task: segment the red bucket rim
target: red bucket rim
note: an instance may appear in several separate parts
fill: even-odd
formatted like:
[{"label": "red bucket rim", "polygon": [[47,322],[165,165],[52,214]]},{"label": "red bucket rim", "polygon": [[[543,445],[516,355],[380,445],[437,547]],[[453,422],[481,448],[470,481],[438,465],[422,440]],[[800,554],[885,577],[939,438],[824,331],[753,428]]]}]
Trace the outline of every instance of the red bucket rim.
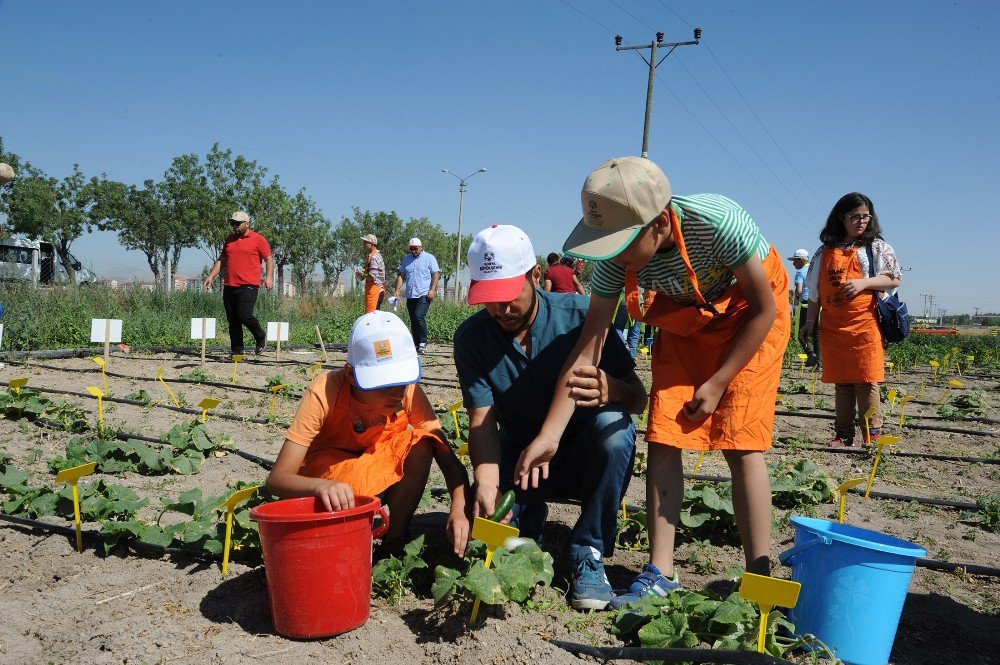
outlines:
[{"label": "red bucket rim", "polygon": [[[316,506],[319,501],[317,497],[312,496],[278,500],[260,505],[250,510],[250,520],[269,522],[300,522],[324,520],[344,519],[361,516],[367,513],[376,513],[381,507],[381,501],[376,497],[355,495],[355,508],[331,512],[312,510],[306,510],[306,506]],[[295,504],[303,504],[303,512],[277,512]]]}]

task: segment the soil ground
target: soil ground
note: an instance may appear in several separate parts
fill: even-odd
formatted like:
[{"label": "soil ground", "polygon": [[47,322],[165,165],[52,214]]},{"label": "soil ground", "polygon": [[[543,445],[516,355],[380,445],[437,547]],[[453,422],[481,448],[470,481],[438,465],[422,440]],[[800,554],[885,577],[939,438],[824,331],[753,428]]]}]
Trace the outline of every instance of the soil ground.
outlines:
[{"label": "soil ground", "polygon": [[[92,543],[79,555],[68,537],[0,522],[0,663],[71,662],[283,662],[316,659],[330,662],[369,663],[391,660],[432,663],[571,662],[579,659],[547,643],[552,638],[597,645],[621,645],[608,631],[608,614],[573,612],[559,593],[548,590],[531,610],[517,606],[485,607],[478,627],[467,628],[468,604],[434,612],[431,599],[409,596],[396,606],[375,598],[369,622],[355,631],[326,640],[296,641],[277,636],[271,626],[263,567],[231,563],[228,579],[221,580],[218,566],[183,557],[152,557],[123,552],[101,557]],[[894,664],[1000,662],[1000,579],[916,569],[891,659]],[[926,548],[930,559],[1000,567],[1000,534],[987,532],[961,511],[848,495],[848,522],[903,538]],[[817,382],[814,398],[810,374],[794,365],[786,367],[781,401],[774,436],[787,444],[768,453],[770,459],[809,457],[837,481],[867,474],[872,460],[868,456],[795,449],[787,440],[820,445],[831,437],[832,387]],[[905,429],[899,450],[995,458],[1000,452],[996,423],[938,421],[936,403],[948,380],[933,381],[929,372],[911,370],[888,384],[918,397],[905,408],[910,422],[984,432],[988,435]],[[876,491],[969,502],[997,491],[999,465],[936,461],[889,454],[880,464]],[[263,482],[266,470],[231,453],[208,459],[198,475],[149,477],[130,473],[113,478],[154,502],[196,486],[213,495],[238,480]],[[108,377],[111,396],[121,397],[143,388],[160,404],[171,403],[154,374],[162,366],[167,382],[199,367],[198,359],[183,355],[125,356],[116,351],[107,370],[134,378]],[[0,446],[39,483],[52,481],[45,460],[64,454],[69,435],[22,421],[0,420]],[[30,386],[77,392],[101,383],[96,365],[88,358],[8,363],[0,372],[0,382],[27,375]],[[722,588],[728,583],[727,569],[743,565],[738,547],[686,542],[676,552],[680,574],[686,588]],[[273,460],[296,408],[295,399],[277,399],[274,424],[255,424],[208,417],[212,432],[226,435],[242,450]],[[263,389],[267,378],[282,374],[286,383],[306,384],[316,353],[284,352],[281,364],[272,355],[246,359],[238,368],[237,384]],[[191,406],[207,396],[222,398],[218,413],[266,419],[271,395],[237,389],[173,383],[178,398]],[[167,409],[107,403],[104,412],[109,427],[156,437],[190,417]],[[426,360],[423,386],[439,413],[460,398],[448,346],[433,344]],[[561,548],[579,511],[574,505],[553,505],[543,545],[556,557],[556,587],[566,589],[568,575]],[[619,550],[608,562],[608,574],[616,588],[626,586],[645,560],[644,552]],[[419,511],[412,530],[439,539],[448,508],[437,501]],[[999,378],[973,370],[962,378],[967,388],[982,388],[991,404],[986,416],[997,417]],[[233,366],[221,356],[209,359],[204,371],[221,383],[230,381]],[[774,557],[791,543],[792,529],[780,519],[771,550]],[[721,456],[706,455],[701,474],[729,475]],[[633,505],[644,505],[644,477],[633,478],[626,500]],[[886,420],[886,434],[899,433],[899,402]],[[91,397],[50,395],[54,399],[96,407]],[[837,517],[835,504],[818,506],[819,517]],[[345,355],[333,353],[326,365],[340,366]],[[640,359],[640,376],[649,381],[648,361]],[[429,486],[443,487],[443,479],[434,470]],[[54,516],[47,521],[65,525],[72,522]],[[684,463],[690,471],[696,459],[693,453]],[[786,576],[788,570],[777,566],[775,575]]]}]

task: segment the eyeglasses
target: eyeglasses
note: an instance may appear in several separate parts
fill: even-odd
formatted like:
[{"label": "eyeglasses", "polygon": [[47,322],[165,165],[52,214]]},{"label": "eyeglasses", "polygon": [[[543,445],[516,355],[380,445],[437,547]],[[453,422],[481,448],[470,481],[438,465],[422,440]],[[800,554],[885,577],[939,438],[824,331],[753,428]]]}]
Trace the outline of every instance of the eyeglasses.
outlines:
[{"label": "eyeglasses", "polygon": [[414,252],[412,251],[417,251],[421,249],[421,247],[417,246],[410,246],[409,249],[409,251]]},{"label": "eyeglasses", "polygon": [[851,215],[844,214],[843,217],[849,221],[853,223],[857,223],[862,221],[866,222],[870,221],[874,217],[870,214],[849,214]]},{"label": "eyeglasses", "polygon": [[230,222],[229,222],[231,226],[236,227],[240,226],[243,222],[235,220],[230,220]]}]

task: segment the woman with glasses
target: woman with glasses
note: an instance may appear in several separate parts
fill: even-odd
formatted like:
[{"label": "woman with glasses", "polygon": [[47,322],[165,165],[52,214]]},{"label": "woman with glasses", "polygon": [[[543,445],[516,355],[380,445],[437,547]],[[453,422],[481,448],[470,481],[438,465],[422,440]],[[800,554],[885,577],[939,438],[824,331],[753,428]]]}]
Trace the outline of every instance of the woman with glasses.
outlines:
[{"label": "woman with glasses", "polygon": [[880,436],[883,421],[878,384],[884,381],[885,358],[882,337],[875,317],[876,297],[894,293],[901,280],[901,273],[894,249],[883,240],[880,224],[871,199],[863,194],[855,192],[844,195],[833,208],[820,235],[823,244],[814,254],[806,280],[810,295],[806,322],[799,335],[808,340],[819,321],[820,336],[824,341],[821,351],[822,382],[835,384],[835,437],[829,444],[833,446],[853,446],[856,416],[875,406],[875,412],[864,435],[867,442]]}]

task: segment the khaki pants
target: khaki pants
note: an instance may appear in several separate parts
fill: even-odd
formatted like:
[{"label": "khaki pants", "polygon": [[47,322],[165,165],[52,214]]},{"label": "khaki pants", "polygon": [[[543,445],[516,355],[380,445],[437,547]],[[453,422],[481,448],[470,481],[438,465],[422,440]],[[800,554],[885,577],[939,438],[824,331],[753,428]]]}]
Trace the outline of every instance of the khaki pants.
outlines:
[{"label": "khaki pants", "polygon": [[837,436],[845,438],[853,438],[855,431],[855,418],[860,415],[860,424],[863,429],[863,414],[873,406],[877,408],[869,423],[872,428],[881,429],[883,422],[883,418],[880,407],[879,383],[857,383],[855,384],[835,384],[835,406],[836,410],[835,425],[835,431]]}]

